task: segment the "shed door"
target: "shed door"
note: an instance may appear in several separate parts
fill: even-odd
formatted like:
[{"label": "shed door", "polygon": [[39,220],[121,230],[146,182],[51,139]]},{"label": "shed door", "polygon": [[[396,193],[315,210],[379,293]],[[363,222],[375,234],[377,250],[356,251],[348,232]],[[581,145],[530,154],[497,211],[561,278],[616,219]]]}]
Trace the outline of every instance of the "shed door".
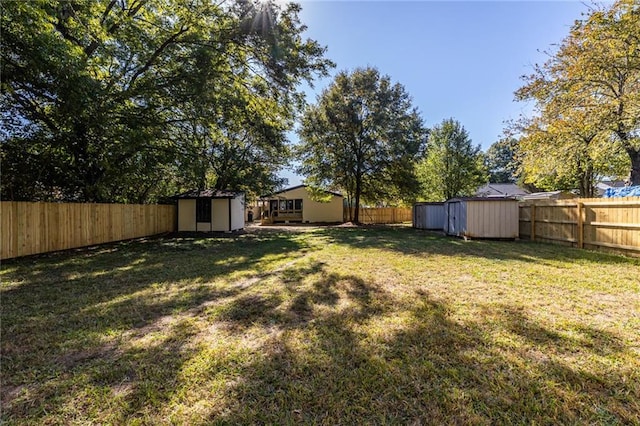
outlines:
[{"label": "shed door", "polygon": [[448,215],[448,234],[455,235],[459,235],[460,229],[460,212],[461,214],[460,208],[461,202],[455,202],[453,203],[449,203],[448,208],[449,208]]}]

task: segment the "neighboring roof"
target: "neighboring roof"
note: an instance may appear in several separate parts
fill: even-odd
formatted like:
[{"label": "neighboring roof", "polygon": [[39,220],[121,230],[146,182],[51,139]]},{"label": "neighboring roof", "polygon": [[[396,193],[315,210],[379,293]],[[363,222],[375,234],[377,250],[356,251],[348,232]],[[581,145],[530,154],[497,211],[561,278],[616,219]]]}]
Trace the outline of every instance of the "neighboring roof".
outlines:
[{"label": "neighboring roof", "polygon": [[576,196],[570,192],[558,190],[557,191],[541,192],[533,193],[520,197],[524,200],[547,199],[566,199],[575,198]]},{"label": "neighboring roof", "polygon": [[510,183],[489,183],[477,189],[475,195],[480,197],[507,196],[517,196],[529,194],[529,191],[520,187],[516,184]]},{"label": "neighboring roof", "polygon": [[599,196],[604,196],[607,191],[611,189],[619,188],[623,188],[627,186],[627,182],[622,180],[602,180],[595,185],[595,188]]},{"label": "neighboring roof", "polygon": [[418,202],[414,203],[414,206],[429,205],[444,205],[444,202]]},{"label": "neighboring roof", "polygon": [[[305,188],[309,185],[302,184],[300,185],[299,185],[288,188],[269,194],[261,196],[261,198],[267,198],[290,191],[301,188]],[[324,192],[335,196],[342,197],[343,197],[343,195],[337,192],[330,191],[326,190],[321,190]]]},{"label": "neighboring roof", "polygon": [[193,190],[174,196],[174,198],[183,199],[208,198],[226,199],[235,198],[240,195],[244,195],[244,192],[240,191],[231,191],[221,190],[208,189],[204,190]]},{"label": "neighboring roof", "polygon": [[626,181],[622,180],[604,180],[597,183],[596,186],[599,189],[617,188],[621,188],[627,186],[627,185]]}]

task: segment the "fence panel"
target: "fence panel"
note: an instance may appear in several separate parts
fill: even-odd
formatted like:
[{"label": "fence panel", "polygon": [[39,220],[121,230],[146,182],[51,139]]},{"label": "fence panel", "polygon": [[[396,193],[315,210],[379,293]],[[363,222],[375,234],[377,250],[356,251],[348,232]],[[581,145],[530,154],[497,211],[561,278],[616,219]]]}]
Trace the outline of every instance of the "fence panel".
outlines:
[{"label": "fence panel", "polygon": [[552,201],[529,201],[520,204],[519,214],[520,226],[520,238],[571,245],[576,247],[594,249],[603,248],[636,255],[640,254],[640,197],[624,197],[626,198],[560,200]]},{"label": "fence panel", "polygon": [[68,203],[15,202],[3,201],[0,204],[0,234],[1,246],[0,258],[5,259],[129,239],[175,231],[177,210],[175,205],[144,205]]},{"label": "fence panel", "polygon": [[[392,207],[386,207],[384,208],[359,208],[359,222],[366,224],[384,224],[408,222],[412,221],[412,208]],[[344,220],[348,221],[350,216],[349,213],[350,209],[347,207],[344,208]],[[355,209],[351,208],[351,212],[355,212]]]}]

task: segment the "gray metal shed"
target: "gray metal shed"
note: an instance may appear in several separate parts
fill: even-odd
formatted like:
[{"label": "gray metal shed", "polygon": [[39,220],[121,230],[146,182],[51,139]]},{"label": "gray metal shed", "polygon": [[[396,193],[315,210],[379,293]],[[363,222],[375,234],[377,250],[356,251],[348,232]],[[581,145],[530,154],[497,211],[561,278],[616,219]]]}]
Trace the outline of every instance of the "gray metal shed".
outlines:
[{"label": "gray metal shed", "polygon": [[445,221],[444,208],[444,202],[422,202],[414,204],[413,209],[413,227],[418,229],[437,230],[443,230]]},{"label": "gray metal shed", "polygon": [[492,198],[471,197],[451,199],[444,203],[445,224],[444,231],[449,235],[473,238],[487,238],[514,239],[519,237],[519,220],[518,201],[510,198]]}]

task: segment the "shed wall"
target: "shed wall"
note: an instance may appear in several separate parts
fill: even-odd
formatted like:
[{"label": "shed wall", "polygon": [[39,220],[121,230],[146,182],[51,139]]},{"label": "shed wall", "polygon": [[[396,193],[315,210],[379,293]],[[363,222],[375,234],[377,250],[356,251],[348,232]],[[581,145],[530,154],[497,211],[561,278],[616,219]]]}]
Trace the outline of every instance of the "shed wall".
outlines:
[{"label": "shed wall", "polygon": [[227,199],[212,199],[212,217],[211,230],[220,232],[229,231],[229,204],[228,206],[229,200]]},{"label": "shed wall", "polygon": [[210,222],[196,222],[196,230],[199,232],[209,232],[212,230]]},{"label": "shed wall", "polygon": [[414,228],[432,230],[442,230],[445,224],[445,212],[444,203],[432,204],[419,204],[414,206],[413,224]]},{"label": "shed wall", "polygon": [[465,235],[470,237],[483,238],[517,238],[519,233],[519,219],[518,204],[516,200],[494,201],[474,201],[464,202],[467,206],[466,224]]},{"label": "shed wall", "polygon": [[236,230],[243,229],[245,223],[244,216],[245,204],[243,196],[239,196],[231,200],[231,231]]},{"label": "shed wall", "polygon": [[178,231],[196,231],[196,199],[178,199]]}]

